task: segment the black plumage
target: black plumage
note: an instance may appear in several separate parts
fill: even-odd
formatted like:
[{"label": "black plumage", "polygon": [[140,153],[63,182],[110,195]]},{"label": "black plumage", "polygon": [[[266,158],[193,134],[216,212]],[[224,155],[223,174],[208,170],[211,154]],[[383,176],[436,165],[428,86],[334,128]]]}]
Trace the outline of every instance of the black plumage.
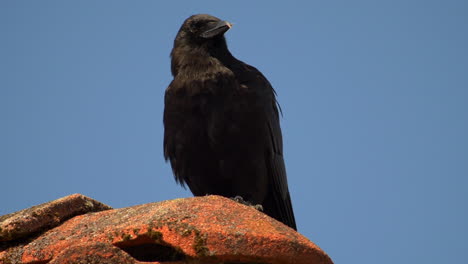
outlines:
[{"label": "black plumage", "polygon": [[291,227],[296,229],[284,164],[282,136],[279,121],[279,113],[274,90],[267,79],[255,68],[236,59],[228,50],[224,34],[231,27],[230,23],[209,15],[194,15],[185,20],[176,37],[171,55],[171,70],[174,78],[167,89],[165,95],[164,124],[164,156],[170,161],[177,183],[188,185],[194,195],[199,196],[214,194],[229,197],[240,196],[252,204],[261,204],[265,213]]}]

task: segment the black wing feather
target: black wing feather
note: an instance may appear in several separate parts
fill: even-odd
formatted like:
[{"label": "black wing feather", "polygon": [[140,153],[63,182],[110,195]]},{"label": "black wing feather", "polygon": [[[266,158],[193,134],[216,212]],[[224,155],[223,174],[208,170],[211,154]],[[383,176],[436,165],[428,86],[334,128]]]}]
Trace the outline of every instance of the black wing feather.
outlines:
[{"label": "black wing feather", "polygon": [[269,100],[265,105],[265,120],[260,120],[265,122],[265,136],[270,139],[265,147],[265,162],[269,180],[269,184],[267,196],[263,204],[266,213],[276,219],[281,219],[282,222],[295,229],[297,229],[290,196],[288,188],[287,178],[283,154],[283,144],[282,135],[279,118],[281,109],[275,98],[276,93],[269,82],[262,73],[252,66],[244,64],[243,71],[240,75],[240,83],[249,87],[257,89],[261,96]]}]

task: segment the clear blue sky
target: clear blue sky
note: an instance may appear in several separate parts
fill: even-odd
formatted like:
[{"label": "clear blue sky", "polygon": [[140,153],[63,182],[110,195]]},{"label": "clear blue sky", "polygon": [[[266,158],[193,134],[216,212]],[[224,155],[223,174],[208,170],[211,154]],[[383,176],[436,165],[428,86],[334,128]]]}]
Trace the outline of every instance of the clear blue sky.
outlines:
[{"label": "clear blue sky", "polygon": [[284,116],[282,122],[287,172],[299,231],[323,248],[338,263],[467,263],[468,209],[468,1],[277,1],[100,1],[0,1],[0,214],[5,214],[74,193],[81,193],[117,208],[192,195],[176,184],[162,154],[162,119],[164,91],[171,79],[169,55],[176,32],[185,18],[194,13],[208,13],[234,23],[234,27],[226,34],[230,49],[236,57],[259,68],[276,88]]}]

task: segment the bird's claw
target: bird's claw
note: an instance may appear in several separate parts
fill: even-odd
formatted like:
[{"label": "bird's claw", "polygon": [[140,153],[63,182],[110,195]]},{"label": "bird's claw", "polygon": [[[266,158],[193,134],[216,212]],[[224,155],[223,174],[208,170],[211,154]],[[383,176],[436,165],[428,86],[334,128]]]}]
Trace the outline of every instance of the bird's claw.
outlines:
[{"label": "bird's claw", "polygon": [[251,206],[261,212],[263,212],[263,206],[261,204],[257,204],[255,205],[251,205]]},{"label": "bird's claw", "polygon": [[263,206],[261,204],[257,204],[255,205],[249,202],[244,200],[241,196],[236,196],[232,198],[230,198],[234,201],[247,206],[252,207],[257,210],[263,212]]}]

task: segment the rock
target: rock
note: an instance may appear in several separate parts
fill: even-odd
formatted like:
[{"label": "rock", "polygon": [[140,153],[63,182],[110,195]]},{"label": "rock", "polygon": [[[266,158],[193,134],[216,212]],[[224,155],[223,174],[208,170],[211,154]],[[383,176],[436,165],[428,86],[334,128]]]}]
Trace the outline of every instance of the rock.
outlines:
[{"label": "rock", "polygon": [[89,242],[91,243],[78,244],[65,249],[52,259],[48,264],[72,264],[76,263],[97,264],[135,264],[140,263],[133,258],[124,251],[116,247],[111,244],[97,242],[97,243]]},{"label": "rock", "polygon": [[66,220],[75,216],[90,212],[94,212],[112,209],[113,208],[80,194],[74,194],[50,202],[39,205],[10,214],[2,216],[0,216],[0,242],[18,239],[58,225]]},{"label": "rock", "polygon": [[92,213],[76,216],[55,227],[29,240],[21,241],[10,240],[0,247],[0,263],[48,263],[52,264],[65,263],[172,263],[218,263],[311,264],[332,264],[331,259],[318,247],[306,238],[283,224],[252,208],[219,196],[207,196],[172,200]]}]

